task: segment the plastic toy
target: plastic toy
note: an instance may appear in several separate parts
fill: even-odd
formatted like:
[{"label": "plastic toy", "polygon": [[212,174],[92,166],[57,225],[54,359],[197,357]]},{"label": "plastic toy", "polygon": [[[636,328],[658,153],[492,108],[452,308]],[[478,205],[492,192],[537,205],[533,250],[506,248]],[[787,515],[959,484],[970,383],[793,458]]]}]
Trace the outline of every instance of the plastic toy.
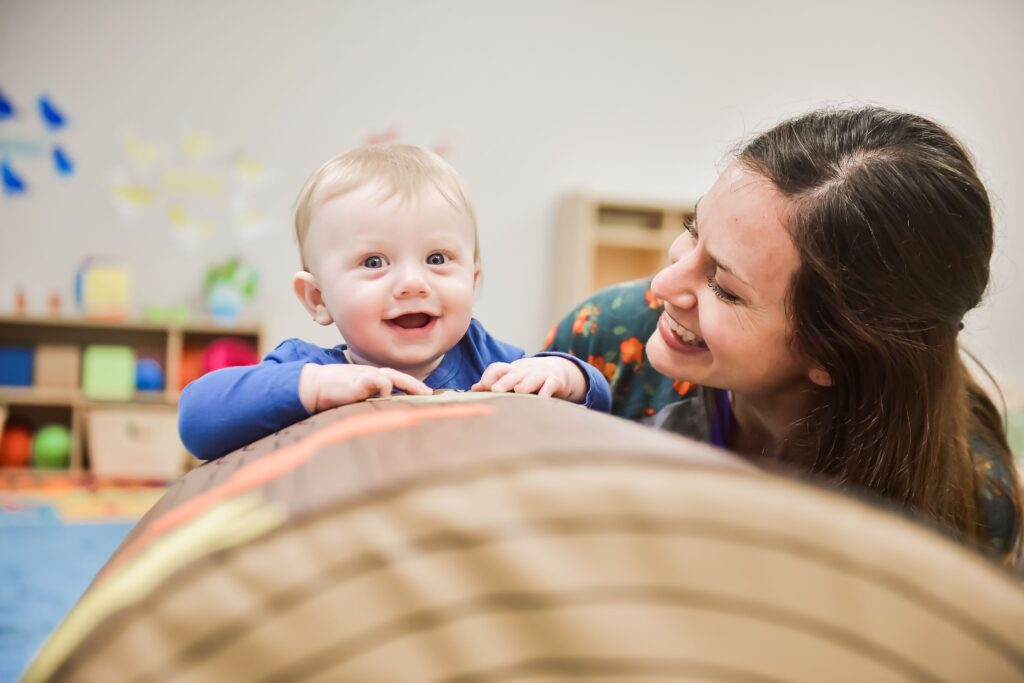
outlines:
[{"label": "plastic toy", "polygon": [[129,346],[109,345],[91,345],[84,348],[82,364],[82,391],[85,396],[92,399],[109,400],[128,400],[134,395],[136,384],[136,367],[134,351]]},{"label": "plastic toy", "polygon": [[129,270],[119,260],[109,257],[90,257],[83,262],[76,274],[75,285],[76,302],[83,313],[88,317],[106,319],[121,319],[128,316],[130,306],[131,278]]},{"label": "plastic toy", "polygon": [[163,389],[165,383],[163,367],[155,360],[150,358],[140,358],[136,363],[136,389],[144,391],[157,391]]},{"label": "plastic toy", "polygon": [[40,428],[36,434],[33,443],[33,463],[36,467],[45,468],[66,468],[69,462],[70,448],[70,437],[68,429],[62,425],[52,424]]},{"label": "plastic toy", "polygon": [[203,353],[203,365],[205,373],[227,367],[250,365],[255,365],[260,361],[257,351],[252,345],[235,338],[226,337],[216,339],[207,346]]},{"label": "plastic toy", "polygon": [[53,387],[71,389],[79,387],[80,359],[80,349],[74,344],[39,344],[35,349],[34,376],[34,385],[41,387]]},{"label": "plastic toy", "polygon": [[244,264],[237,257],[213,266],[207,271],[204,288],[207,299],[207,308],[214,321],[220,324],[231,325],[236,323],[245,302],[255,294],[258,277],[257,270]]},{"label": "plastic toy", "polygon": [[32,430],[28,424],[18,421],[7,420],[0,438],[0,466],[7,467],[25,467],[29,465],[32,451]]},{"label": "plastic toy", "polygon": [[188,322],[191,316],[187,305],[183,304],[174,304],[176,305],[158,306],[153,305],[143,308],[143,317],[146,321],[161,324],[184,324]]},{"label": "plastic toy", "polygon": [[26,346],[6,346],[0,346],[0,385],[13,386],[29,386],[33,385],[34,365],[34,348]]},{"label": "plastic toy", "polygon": [[178,390],[182,389],[191,382],[204,374],[204,347],[188,346],[183,349],[179,366],[178,385]]}]

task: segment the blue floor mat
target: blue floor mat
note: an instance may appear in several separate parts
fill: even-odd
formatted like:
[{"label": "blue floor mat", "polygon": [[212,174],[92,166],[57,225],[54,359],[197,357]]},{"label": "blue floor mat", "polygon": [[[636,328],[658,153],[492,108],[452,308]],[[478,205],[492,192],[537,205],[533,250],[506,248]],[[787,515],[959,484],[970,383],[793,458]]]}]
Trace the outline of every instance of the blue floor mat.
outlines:
[{"label": "blue floor mat", "polygon": [[0,682],[16,681],[48,636],[61,621],[132,527],[134,523],[63,524],[54,516],[0,512]]}]

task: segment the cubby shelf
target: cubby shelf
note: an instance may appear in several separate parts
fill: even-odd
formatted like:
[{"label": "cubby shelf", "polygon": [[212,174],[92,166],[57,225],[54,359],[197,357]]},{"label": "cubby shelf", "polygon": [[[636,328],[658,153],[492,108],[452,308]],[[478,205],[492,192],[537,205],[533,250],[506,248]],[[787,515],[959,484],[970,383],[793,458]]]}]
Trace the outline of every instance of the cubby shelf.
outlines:
[{"label": "cubby shelf", "polygon": [[80,472],[88,469],[86,430],[89,413],[95,410],[125,409],[135,411],[158,411],[163,414],[176,412],[186,349],[203,346],[218,337],[239,337],[261,351],[261,326],[255,323],[226,326],[206,321],[164,324],[137,320],[105,320],[68,316],[0,315],[0,345],[37,346],[41,344],[73,345],[81,349],[90,344],[110,344],[125,345],[160,359],[164,372],[164,390],[138,391],[130,399],[121,401],[99,400],[86,396],[79,387],[0,386],[0,412],[10,417],[22,417],[34,422],[62,422],[69,427],[71,439],[69,470]]},{"label": "cubby shelf", "polygon": [[615,283],[651,276],[668,263],[668,248],[682,230],[684,221],[693,214],[693,205],[685,203],[657,203],[592,196],[576,193],[564,197],[560,204],[553,253],[553,273],[550,302],[549,323],[556,322],[591,293]]}]

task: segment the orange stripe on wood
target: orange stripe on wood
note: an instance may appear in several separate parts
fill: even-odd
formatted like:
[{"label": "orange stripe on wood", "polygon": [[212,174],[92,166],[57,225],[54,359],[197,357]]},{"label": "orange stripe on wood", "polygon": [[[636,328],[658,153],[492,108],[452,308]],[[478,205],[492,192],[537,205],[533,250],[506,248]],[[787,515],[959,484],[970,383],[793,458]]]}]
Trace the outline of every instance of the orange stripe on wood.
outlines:
[{"label": "orange stripe on wood", "polygon": [[347,418],[315,432],[308,437],[264,457],[236,471],[222,484],[184,503],[153,522],[132,544],[128,546],[101,571],[100,580],[140,551],[156,537],[196,517],[219,502],[266,483],[298,468],[325,446],[359,436],[405,428],[423,420],[485,415],[494,412],[493,405],[471,403],[445,406],[392,410]]}]

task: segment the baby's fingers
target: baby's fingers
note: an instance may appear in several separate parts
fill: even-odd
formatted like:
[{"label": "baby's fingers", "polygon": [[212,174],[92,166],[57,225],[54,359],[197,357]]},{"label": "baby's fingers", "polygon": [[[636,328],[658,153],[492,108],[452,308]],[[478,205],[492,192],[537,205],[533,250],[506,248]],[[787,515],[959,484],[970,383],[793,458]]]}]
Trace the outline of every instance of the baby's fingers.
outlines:
[{"label": "baby's fingers", "polygon": [[381,373],[385,375],[390,381],[394,387],[403,390],[406,394],[419,395],[428,395],[433,393],[431,389],[421,381],[405,373],[389,368],[381,368]]},{"label": "baby's fingers", "polygon": [[509,363],[497,362],[489,365],[482,375],[479,381],[471,387],[471,391],[484,391],[493,390],[494,384],[507,374],[512,366]]},{"label": "baby's fingers", "polygon": [[542,386],[545,380],[545,376],[536,374],[528,374],[522,376],[518,382],[512,387],[512,391],[519,394],[532,394],[537,392]]},{"label": "baby's fingers", "polygon": [[538,392],[538,396],[551,397],[558,395],[563,391],[564,385],[561,379],[553,376],[549,376],[544,381]]},{"label": "baby's fingers", "polygon": [[515,391],[517,386],[528,376],[521,371],[514,367],[510,367],[490,387],[490,391],[498,393],[503,393]]},{"label": "baby's fingers", "polygon": [[360,381],[359,384],[363,394],[359,400],[376,396],[386,397],[391,395],[393,386],[391,379],[384,373],[374,372],[366,374]]}]

